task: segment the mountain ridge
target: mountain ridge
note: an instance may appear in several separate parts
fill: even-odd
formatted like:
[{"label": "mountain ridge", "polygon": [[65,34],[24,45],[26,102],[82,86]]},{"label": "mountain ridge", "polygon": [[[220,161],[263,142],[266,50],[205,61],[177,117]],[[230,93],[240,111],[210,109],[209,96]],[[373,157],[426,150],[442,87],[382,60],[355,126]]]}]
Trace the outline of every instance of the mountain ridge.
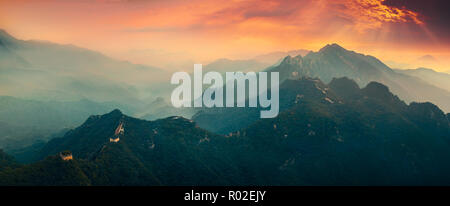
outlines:
[{"label": "mountain ridge", "polygon": [[[24,175],[21,184],[28,182],[29,172],[44,167],[60,168],[64,161],[50,161],[44,157],[50,156],[50,160],[62,151],[70,150],[73,155],[73,163],[78,165],[66,173],[71,175],[69,179],[63,178],[58,182],[46,183],[44,181],[27,183],[33,185],[64,184],[117,185],[438,185],[450,185],[450,166],[444,163],[450,159],[450,119],[439,108],[431,103],[412,103],[408,105],[390,92],[387,86],[374,82],[369,83],[366,87],[344,96],[338,94],[348,94],[339,90],[354,87],[356,83],[348,78],[334,79],[328,86],[318,79],[305,78],[296,80],[286,80],[281,86],[288,95],[280,97],[284,102],[285,107],[276,118],[257,120],[245,127],[225,135],[217,135],[198,127],[196,122],[176,116],[154,121],[146,121],[127,116],[117,109],[103,115],[92,115],[79,127],[66,133],[63,137],[51,140],[39,153],[37,162],[6,171],[0,171],[0,185],[16,184],[11,177]],[[53,172],[37,174],[45,181]]]},{"label": "mountain ridge", "polygon": [[409,102],[416,101],[430,101],[440,106],[440,108],[446,111],[450,111],[450,92],[435,86],[413,76],[401,73],[390,68],[381,61],[373,56],[361,54],[353,51],[349,51],[337,44],[329,44],[316,52],[311,52],[303,57],[287,57],[276,67],[270,68],[265,71],[272,72],[280,72],[280,82],[290,78],[298,78],[299,76],[316,77],[328,84],[333,78],[347,77],[356,81],[361,88],[372,81],[376,81],[387,85],[395,94],[400,96],[404,100]]},{"label": "mountain ridge", "polygon": [[438,72],[434,70],[429,68],[419,67],[420,68],[412,69],[406,69],[404,70],[400,69],[396,69],[395,71],[400,73],[405,74],[416,77],[427,82],[428,83],[446,90],[446,91],[450,91],[450,74],[442,72]]}]

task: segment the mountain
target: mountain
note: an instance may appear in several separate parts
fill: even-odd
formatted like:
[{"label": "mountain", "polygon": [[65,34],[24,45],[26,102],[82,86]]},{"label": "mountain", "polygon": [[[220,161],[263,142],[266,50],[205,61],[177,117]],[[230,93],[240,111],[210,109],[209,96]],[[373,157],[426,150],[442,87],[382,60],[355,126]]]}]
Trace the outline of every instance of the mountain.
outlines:
[{"label": "mountain", "polygon": [[38,141],[47,140],[51,138],[51,134],[56,133],[66,128],[73,128],[80,125],[86,118],[93,114],[101,114],[116,108],[121,108],[128,112],[132,113],[133,109],[113,102],[106,102],[100,103],[84,99],[83,100],[66,102],[56,101],[44,101],[30,100],[6,96],[0,96],[0,147],[8,151],[14,150],[28,146]]},{"label": "mountain", "polygon": [[292,57],[288,56],[283,60],[279,66],[271,69],[268,71],[276,71],[280,72],[280,78],[283,80],[291,77],[302,76],[318,77],[325,82],[330,82],[335,77],[347,77],[356,80],[358,84],[365,85],[373,78],[383,75],[384,72],[390,72],[389,68],[373,57],[360,54],[347,50],[336,44],[332,44],[324,47],[317,52],[311,52],[304,57],[300,56]]},{"label": "mountain", "polygon": [[[346,100],[351,100],[355,98],[361,99],[363,96],[356,81],[346,78],[348,77],[335,78],[327,85],[320,80],[316,78],[300,77],[300,79],[287,79],[280,85],[279,92],[280,112],[290,109],[294,105],[300,102],[308,102],[320,104],[324,102],[333,103],[341,103]],[[227,134],[241,130],[261,120],[259,116],[261,107],[253,108],[237,108],[211,108],[203,109],[191,118],[201,127],[220,134]],[[390,89],[382,84],[374,82],[371,82],[361,91],[370,92],[372,96],[381,95],[391,96]],[[385,104],[399,105],[400,98],[396,97],[384,98]],[[246,104],[248,105],[248,99]]]},{"label": "mountain", "polygon": [[147,113],[148,99],[154,99],[153,95],[167,95],[169,91],[158,91],[158,85],[168,85],[170,74],[157,68],[117,60],[106,56],[100,53],[70,45],[62,45],[49,42],[30,40],[26,41],[17,39],[1,29],[0,32],[0,147],[11,153],[15,153],[22,148],[41,141],[47,141],[53,133],[80,125],[89,115],[104,113],[118,107],[128,114],[138,114]]},{"label": "mountain", "polygon": [[[25,165],[8,173],[0,174],[1,179],[13,175],[17,172],[26,173],[21,170],[36,170],[46,163],[50,167],[61,168],[65,164],[58,155],[65,151],[70,151],[72,159],[66,161],[69,165],[62,168],[75,167],[71,170],[82,170],[77,178],[86,176],[88,181],[80,178],[76,183],[87,183],[93,185],[192,185],[199,184],[206,185],[231,183],[245,180],[237,178],[237,170],[233,168],[227,154],[230,151],[216,148],[225,145],[226,139],[196,127],[195,123],[181,117],[172,117],[155,121],[146,121],[126,116],[117,109],[107,114],[91,116],[79,127],[66,133],[63,137],[50,140],[44,147],[33,156],[36,163]],[[56,181],[43,183],[45,185],[61,184],[65,183]],[[34,176],[46,178],[49,174],[37,174]],[[31,181],[26,183],[33,185],[42,184]],[[7,181],[5,184],[16,184]],[[45,157],[50,156],[50,160]]]},{"label": "mountain", "polygon": [[195,122],[177,116],[154,121],[147,121],[129,117],[116,110],[104,115],[91,116],[79,127],[66,133],[63,137],[53,139],[34,155],[36,162],[0,172],[0,185],[190,185],[449,185],[450,159],[450,127],[449,114],[445,114],[436,106],[430,103],[404,103],[383,84],[372,82],[360,89],[355,81],[345,78],[335,78],[327,85],[316,79],[304,78],[297,80],[286,80],[281,87],[290,95],[283,96],[286,107],[276,118],[257,120],[246,127],[225,136],[214,134],[199,128]]},{"label": "mountain", "polygon": [[287,57],[277,66],[266,70],[269,72],[280,72],[280,81],[290,78],[297,78],[301,76],[316,77],[328,84],[333,78],[347,77],[356,81],[361,88],[372,81],[376,81],[384,84],[389,87],[391,91],[402,99],[408,102],[415,101],[421,102],[428,101],[432,102],[445,111],[450,111],[450,92],[432,85],[418,78],[396,72],[374,57],[361,54],[347,50],[336,44],[331,44],[324,47],[317,52],[310,52],[305,56]]},{"label": "mountain", "polygon": [[140,117],[141,118],[147,120],[153,120],[170,117],[171,116],[182,116],[185,118],[191,118],[195,111],[191,108],[177,108],[173,107],[170,103],[167,102],[161,97],[156,98],[156,99],[146,106],[147,110],[146,109],[145,114]]},{"label": "mountain", "polygon": [[[260,110],[263,108],[259,107],[254,108],[250,107],[216,108],[204,108],[197,113],[191,118],[201,127],[210,131],[222,134],[227,134],[231,132],[237,131],[250,125],[256,121],[260,120]],[[325,93],[327,86],[318,79],[305,78],[294,85],[294,81],[290,80],[287,80],[282,83],[279,88],[279,111],[283,111],[293,106],[295,102],[304,101],[329,101],[327,99],[338,101],[336,96],[333,92]],[[248,99],[245,104],[248,105]]]},{"label": "mountain", "polygon": [[438,107],[430,103],[412,103],[408,105],[389,92],[388,88],[380,83],[372,82],[362,89],[340,90],[344,88],[355,88],[356,83],[346,79],[333,79],[327,91],[348,96],[341,99],[341,103],[337,101],[301,101],[290,109],[284,111],[274,119],[263,119],[242,130],[233,134],[264,156],[254,157],[251,163],[260,174],[271,177],[269,185],[275,184],[286,185],[361,185],[446,185],[450,183],[450,176],[446,173],[450,170],[450,165],[446,163],[450,157],[449,147],[450,128],[448,116],[443,113]]},{"label": "mountain", "polygon": [[30,98],[41,100],[55,100],[72,101],[85,98],[96,101],[114,101],[124,103],[131,103],[139,100],[139,92],[142,86],[147,86],[151,83],[155,83],[163,81],[169,82],[169,74],[162,70],[148,66],[132,64],[128,62],[115,60],[97,52],[70,45],[63,45],[47,42],[30,40],[26,41],[17,39],[0,29],[0,73],[0,95]]},{"label": "mountain", "polygon": [[277,52],[273,52],[265,54],[259,55],[253,58],[253,60],[271,65],[280,63],[280,62],[284,57],[289,56],[299,56],[297,55],[303,56],[307,55],[310,51],[308,50],[301,49],[297,50],[293,50],[286,52],[280,52],[282,51]]},{"label": "mountain", "polygon": [[289,56],[295,56],[300,55],[304,56],[311,51],[299,49],[301,50],[293,50],[286,52],[273,52],[256,56],[252,58],[248,59],[243,59],[233,60],[224,58],[218,59],[208,64],[203,66],[204,72],[211,71],[215,71],[223,74],[226,72],[235,72],[239,71],[244,72],[258,72],[268,68],[269,67],[279,64],[284,57]]},{"label": "mountain", "polygon": [[437,61],[437,59],[431,55],[425,55],[420,57],[416,60],[426,62],[430,63],[429,62],[433,63]]},{"label": "mountain", "polygon": [[219,59],[217,60],[212,62],[204,66],[203,69],[204,72],[213,71],[218,72],[222,74],[225,74],[225,72],[235,72],[239,71],[244,72],[248,72],[252,71],[256,72],[265,69],[271,65],[266,63],[260,62],[252,59],[244,60],[237,60],[223,59]]},{"label": "mountain", "polygon": [[439,66],[439,62],[440,63],[438,59],[431,55],[425,55],[418,58],[414,61],[414,64],[419,66],[422,67],[430,67],[434,68]]},{"label": "mountain", "polygon": [[450,74],[441,72],[437,72],[431,69],[427,68],[416,68],[418,69],[414,69],[400,70],[401,69],[395,70],[396,72],[419,78],[434,86],[450,91]]}]

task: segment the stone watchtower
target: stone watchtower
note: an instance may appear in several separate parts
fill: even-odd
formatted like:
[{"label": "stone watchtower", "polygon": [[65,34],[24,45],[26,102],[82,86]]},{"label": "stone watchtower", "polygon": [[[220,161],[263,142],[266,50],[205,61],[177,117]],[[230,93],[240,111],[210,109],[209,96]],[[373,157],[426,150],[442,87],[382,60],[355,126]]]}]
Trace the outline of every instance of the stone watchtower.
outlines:
[{"label": "stone watchtower", "polygon": [[72,160],[73,158],[72,153],[69,151],[63,151],[62,153],[61,151],[59,155],[61,159],[65,161]]},{"label": "stone watchtower", "polygon": [[111,142],[116,143],[120,141],[120,135],[123,135],[124,133],[124,127],[123,122],[120,122],[120,123],[116,129],[113,137],[109,139],[110,141]]}]

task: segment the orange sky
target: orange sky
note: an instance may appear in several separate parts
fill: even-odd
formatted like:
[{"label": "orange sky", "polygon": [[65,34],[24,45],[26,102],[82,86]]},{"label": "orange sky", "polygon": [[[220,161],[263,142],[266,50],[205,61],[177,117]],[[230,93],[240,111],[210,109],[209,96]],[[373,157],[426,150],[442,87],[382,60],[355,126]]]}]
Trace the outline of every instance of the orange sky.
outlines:
[{"label": "orange sky", "polygon": [[346,48],[378,57],[397,66],[411,67],[422,66],[416,60],[423,55],[431,55],[438,60],[431,65],[440,71],[450,70],[450,58],[448,32],[432,21],[439,17],[427,16],[426,10],[421,11],[422,5],[397,6],[400,1],[390,0],[386,2],[382,0],[258,0],[187,0],[79,0],[75,1],[63,0],[22,0],[10,1],[0,0],[0,27],[20,39],[38,39],[67,44],[71,44],[99,51],[117,58],[171,69],[195,62],[204,63],[220,58],[244,59],[268,52],[301,49],[317,50],[326,44],[335,42]]}]

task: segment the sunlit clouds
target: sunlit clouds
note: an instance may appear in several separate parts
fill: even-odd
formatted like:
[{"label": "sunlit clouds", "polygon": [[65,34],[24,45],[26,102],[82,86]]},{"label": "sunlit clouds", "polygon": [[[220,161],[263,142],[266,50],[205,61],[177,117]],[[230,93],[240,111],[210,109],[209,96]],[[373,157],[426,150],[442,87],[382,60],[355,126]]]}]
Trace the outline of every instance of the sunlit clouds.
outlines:
[{"label": "sunlit clouds", "polygon": [[431,55],[440,60],[439,70],[448,70],[449,49],[450,41],[443,35],[435,35],[440,32],[439,27],[428,27],[429,17],[413,9],[382,0],[266,0],[262,1],[252,0],[216,0],[212,1],[201,0],[185,1],[179,0],[157,1],[131,0],[101,0],[91,1],[87,0],[75,1],[40,0],[34,1],[19,0],[12,2],[0,2],[0,27],[14,35],[24,39],[38,39],[81,46],[96,50],[121,59],[173,69],[179,69],[180,65],[207,62],[219,58],[243,59],[270,52],[297,49],[305,49],[316,50],[328,43],[336,42],[347,48],[377,56],[383,60],[404,63],[412,61],[424,55]]}]

